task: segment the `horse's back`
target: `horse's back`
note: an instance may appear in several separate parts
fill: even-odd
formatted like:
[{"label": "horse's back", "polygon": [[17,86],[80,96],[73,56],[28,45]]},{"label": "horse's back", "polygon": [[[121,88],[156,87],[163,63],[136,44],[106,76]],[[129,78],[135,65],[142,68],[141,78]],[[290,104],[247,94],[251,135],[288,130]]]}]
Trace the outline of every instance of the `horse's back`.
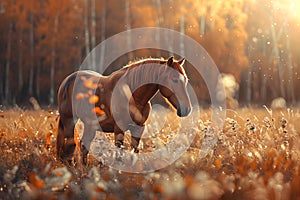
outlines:
[{"label": "horse's back", "polygon": [[83,90],[84,84],[80,83],[83,81],[92,79],[99,80],[101,76],[99,73],[93,71],[87,70],[81,70],[83,71],[78,71],[74,72],[65,78],[62,82],[59,88],[58,93],[58,109],[61,116],[73,116],[72,112],[73,112],[72,108],[73,100],[73,95],[75,90]]}]

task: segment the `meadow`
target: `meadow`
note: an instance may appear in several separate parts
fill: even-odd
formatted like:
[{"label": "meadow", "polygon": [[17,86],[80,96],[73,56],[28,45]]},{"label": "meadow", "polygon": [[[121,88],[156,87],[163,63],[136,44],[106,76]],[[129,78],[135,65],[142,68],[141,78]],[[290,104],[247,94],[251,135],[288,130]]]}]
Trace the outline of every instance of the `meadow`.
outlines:
[{"label": "meadow", "polygon": [[[277,199],[300,199],[300,110],[296,109],[270,110],[265,108],[228,110],[223,128],[219,130],[210,124],[210,110],[201,111],[200,119],[191,122],[190,127],[197,132],[191,145],[185,153],[171,165],[153,172],[140,174],[128,173],[113,169],[107,166],[90,156],[88,166],[81,166],[65,165],[56,159],[55,152],[56,128],[58,113],[54,110],[25,110],[17,107],[12,109],[0,111],[0,199]],[[178,129],[180,119],[175,117],[175,113],[169,112],[161,130],[157,130],[153,127],[149,127],[147,131],[156,133],[154,137],[143,140],[141,154],[168,143]],[[203,150],[203,143],[211,131],[215,132],[217,137],[216,145]],[[160,123],[159,115],[152,114],[151,118],[152,122]],[[112,140],[112,134],[106,134]],[[130,137],[126,136],[125,144]],[[78,131],[83,127],[77,126]],[[143,168],[148,166],[138,166]]]}]

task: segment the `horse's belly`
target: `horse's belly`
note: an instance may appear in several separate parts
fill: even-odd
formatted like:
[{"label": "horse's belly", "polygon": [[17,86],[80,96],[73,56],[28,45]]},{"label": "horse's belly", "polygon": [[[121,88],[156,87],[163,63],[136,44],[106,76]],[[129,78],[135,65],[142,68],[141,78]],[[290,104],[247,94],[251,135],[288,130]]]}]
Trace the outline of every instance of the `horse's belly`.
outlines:
[{"label": "horse's belly", "polygon": [[100,130],[104,132],[114,132],[114,128],[115,124],[114,125],[113,120],[110,121],[112,122],[106,122],[108,121],[104,122],[99,122]]}]

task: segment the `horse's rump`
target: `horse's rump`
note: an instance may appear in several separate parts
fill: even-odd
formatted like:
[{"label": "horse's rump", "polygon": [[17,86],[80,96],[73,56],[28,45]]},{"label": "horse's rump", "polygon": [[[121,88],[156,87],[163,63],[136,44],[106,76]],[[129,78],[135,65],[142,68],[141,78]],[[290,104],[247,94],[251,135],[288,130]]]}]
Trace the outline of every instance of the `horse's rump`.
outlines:
[{"label": "horse's rump", "polygon": [[96,93],[96,89],[98,88],[98,82],[100,81],[101,75],[95,72],[89,71],[78,71],[71,74],[63,80],[58,92],[58,106],[59,112],[61,116],[74,116],[78,111],[80,107],[83,108],[89,106],[90,108],[89,101],[92,95]]}]

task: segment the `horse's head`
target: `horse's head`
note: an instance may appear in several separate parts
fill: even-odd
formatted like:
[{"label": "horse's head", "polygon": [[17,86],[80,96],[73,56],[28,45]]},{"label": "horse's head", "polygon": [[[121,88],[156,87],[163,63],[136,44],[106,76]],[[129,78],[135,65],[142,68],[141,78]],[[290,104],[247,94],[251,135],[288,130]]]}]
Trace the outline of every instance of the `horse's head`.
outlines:
[{"label": "horse's head", "polygon": [[187,92],[187,84],[188,80],[186,76],[185,72],[182,66],[183,65],[185,60],[184,58],[178,61],[175,61],[173,57],[170,57],[165,63],[165,68],[164,73],[160,74],[164,84],[163,85],[159,85],[159,89],[161,93],[177,110],[177,115],[181,117],[183,117],[189,115],[191,111],[191,106],[190,99]]}]

